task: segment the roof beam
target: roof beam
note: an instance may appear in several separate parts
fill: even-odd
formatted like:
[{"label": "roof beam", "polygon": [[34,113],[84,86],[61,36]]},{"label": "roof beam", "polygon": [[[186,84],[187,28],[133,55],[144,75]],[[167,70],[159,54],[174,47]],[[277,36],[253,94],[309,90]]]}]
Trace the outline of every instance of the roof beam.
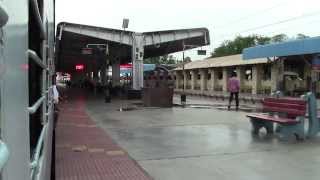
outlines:
[{"label": "roof beam", "polygon": [[130,45],[131,47],[132,43],[132,32],[126,31],[117,30],[104,28],[94,27],[78,25],[68,24],[70,23],[62,25],[59,27],[62,28],[62,32],[65,31],[73,33],[79,34],[96,38],[114,42],[122,44]]},{"label": "roof beam", "polygon": [[156,45],[160,45],[161,43],[165,43],[175,41],[179,41],[187,39],[199,37],[203,37],[204,38],[204,42],[203,44],[199,44],[199,46],[207,45],[209,44],[208,39],[209,39],[208,31],[206,28],[197,28],[195,29],[176,30],[168,31],[163,31],[155,32],[143,33],[144,35],[145,42],[145,46]]}]

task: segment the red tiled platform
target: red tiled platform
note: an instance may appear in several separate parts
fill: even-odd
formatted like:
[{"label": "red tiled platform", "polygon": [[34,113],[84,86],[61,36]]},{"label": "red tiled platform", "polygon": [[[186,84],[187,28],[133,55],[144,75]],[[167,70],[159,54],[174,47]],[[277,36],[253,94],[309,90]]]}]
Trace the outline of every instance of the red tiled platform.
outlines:
[{"label": "red tiled platform", "polygon": [[85,98],[80,92],[73,92],[71,97],[68,98],[68,102],[61,103],[60,108],[59,118],[56,130],[56,153],[55,164],[56,180],[152,180],[146,173],[135,161],[131,159],[125,151],[120,147],[100,128],[96,126],[96,125],[85,112]]}]

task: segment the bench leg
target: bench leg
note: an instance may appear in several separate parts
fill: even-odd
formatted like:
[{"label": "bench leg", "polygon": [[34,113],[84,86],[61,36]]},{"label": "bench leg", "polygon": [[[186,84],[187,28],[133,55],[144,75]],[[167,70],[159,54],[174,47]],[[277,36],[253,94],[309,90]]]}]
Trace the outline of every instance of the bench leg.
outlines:
[{"label": "bench leg", "polygon": [[284,141],[291,139],[289,138],[294,136],[296,139],[297,140],[304,140],[305,138],[304,128],[304,124],[302,121],[301,123],[294,125],[281,125],[279,131],[281,141],[282,140],[286,140]]},{"label": "bench leg", "polygon": [[252,134],[257,135],[258,135],[261,128],[265,128],[267,132],[268,135],[269,133],[269,135],[274,133],[273,122],[266,121],[254,119],[255,118],[251,118],[250,120],[252,125]]}]

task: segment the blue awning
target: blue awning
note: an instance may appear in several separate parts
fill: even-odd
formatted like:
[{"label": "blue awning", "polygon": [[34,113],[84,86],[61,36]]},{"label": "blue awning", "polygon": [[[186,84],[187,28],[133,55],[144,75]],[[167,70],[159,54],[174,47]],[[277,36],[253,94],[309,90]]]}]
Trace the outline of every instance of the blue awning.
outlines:
[{"label": "blue awning", "polygon": [[320,37],[313,37],[315,38],[310,38],[299,40],[285,42],[259,46],[244,49],[243,52],[243,58],[244,60],[261,58],[272,57],[294,56],[295,55],[315,54],[320,53]]}]

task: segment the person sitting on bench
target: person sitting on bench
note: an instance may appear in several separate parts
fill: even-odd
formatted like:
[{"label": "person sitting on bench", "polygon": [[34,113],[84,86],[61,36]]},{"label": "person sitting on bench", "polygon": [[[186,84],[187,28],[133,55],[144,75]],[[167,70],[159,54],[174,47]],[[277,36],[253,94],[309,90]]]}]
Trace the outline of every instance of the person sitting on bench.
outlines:
[{"label": "person sitting on bench", "polygon": [[237,73],[234,71],[233,70],[231,77],[228,81],[228,90],[230,93],[229,101],[228,110],[230,110],[231,104],[231,103],[233,100],[233,96],[235,96],[236,106],[236,110],[238,110],[239,106],[239,98],[240,82],[238,78],[237,80]]}]

